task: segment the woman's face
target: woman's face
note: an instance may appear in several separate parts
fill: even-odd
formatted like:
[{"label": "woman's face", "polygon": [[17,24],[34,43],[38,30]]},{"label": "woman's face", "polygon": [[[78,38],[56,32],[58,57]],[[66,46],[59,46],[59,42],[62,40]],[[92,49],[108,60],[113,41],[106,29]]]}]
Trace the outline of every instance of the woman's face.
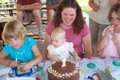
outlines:
[{"label": "woman's face", "polygon": [[61,13],[63,23],[68,26],[72,25],[72,24],[74,21],[76,17],[76,9],[74,8],[69,7],[64,9],[63,8],[62,15]]},{"label": "woman's face", "polygon": [[112,12],[111,17],[111,23],[115,26],[113,27],[117,30],[118,29],[119,31],[120,27],[120,18],[118,16],[115,12]]}]

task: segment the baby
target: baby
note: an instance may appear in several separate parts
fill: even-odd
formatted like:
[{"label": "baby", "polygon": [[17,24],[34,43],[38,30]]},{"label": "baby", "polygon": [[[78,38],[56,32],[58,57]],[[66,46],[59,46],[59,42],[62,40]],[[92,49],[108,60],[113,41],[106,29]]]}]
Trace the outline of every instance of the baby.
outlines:
[{"label": "baby", "polygon": [[78,56],[76,51],[74,50],[73,45],[71,42],[66,42],[66,36],[64,35],[66,35],[65,31],[61,28],[57,27],[59,28],[57,28],[52,32],[51,36],[51,40],[52,40],[50,45],[47,47],[48,53],[48,57],[50,60],[57,61],[65,59],[71,59],[71,54],[75,59],[76,60],[80,60],[80,57]]}]

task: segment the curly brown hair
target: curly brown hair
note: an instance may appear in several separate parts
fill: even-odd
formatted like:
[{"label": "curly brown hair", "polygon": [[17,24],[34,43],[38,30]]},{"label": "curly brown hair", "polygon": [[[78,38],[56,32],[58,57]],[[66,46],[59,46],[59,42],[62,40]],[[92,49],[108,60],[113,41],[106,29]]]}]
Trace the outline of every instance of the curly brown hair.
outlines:
[{"label": "curly brown hair", "polygon": [[82,28],[84,27],[85,21],[83,17],[82,11],[80,6],[79,5],[76,0],[63,0],[59,5],[57,8],[56,12],[53,19],[53,22],[55,26],[55,28],[60,26],[60,25],[62,22],[62,18],[61,17],[62,11],[66,8],[71,7],[69,8],[74,8],[76,11],[76,15],[77,13],[75,20],[72,25],[74,33],[77,34],[79,34]]}]

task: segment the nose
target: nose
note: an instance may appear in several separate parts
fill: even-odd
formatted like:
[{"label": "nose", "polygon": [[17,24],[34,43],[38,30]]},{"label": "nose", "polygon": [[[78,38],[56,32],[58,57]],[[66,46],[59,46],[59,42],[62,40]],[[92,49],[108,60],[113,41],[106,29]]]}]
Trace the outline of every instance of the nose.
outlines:
[{"label": "nose", "polygon": [[66,16],[67,20],[70,20],[71,18],[72,17],[68,15]]},{"label": "nose", "polygon": [[13,41],[12,39],[11,44],[16,45],[16,41],[14,39]]},{"label": "nose", "polygon": [[53,44],[56,42],[52,41],[52,45]]},{"label": "nose", "polygon": [[55,45],[56,43],[57,42],[53,41],[52,44]]}]

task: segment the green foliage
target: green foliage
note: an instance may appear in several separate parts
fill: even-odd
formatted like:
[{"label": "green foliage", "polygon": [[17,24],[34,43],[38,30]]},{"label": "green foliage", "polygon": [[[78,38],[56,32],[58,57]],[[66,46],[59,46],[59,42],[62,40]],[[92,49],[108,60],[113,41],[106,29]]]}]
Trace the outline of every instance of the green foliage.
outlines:
[{"label": "green foliage", "polygon": [[4,2],[2,3],[6,2],[9,2],[11,0],[0,0],[0,3]]},{"label": "green foliage", "polygon": [[89,13],[91,10],[90,6],[88,5],[88,1],[90,0],[77,0],[83,11],[86,11],[84,12]]}]

